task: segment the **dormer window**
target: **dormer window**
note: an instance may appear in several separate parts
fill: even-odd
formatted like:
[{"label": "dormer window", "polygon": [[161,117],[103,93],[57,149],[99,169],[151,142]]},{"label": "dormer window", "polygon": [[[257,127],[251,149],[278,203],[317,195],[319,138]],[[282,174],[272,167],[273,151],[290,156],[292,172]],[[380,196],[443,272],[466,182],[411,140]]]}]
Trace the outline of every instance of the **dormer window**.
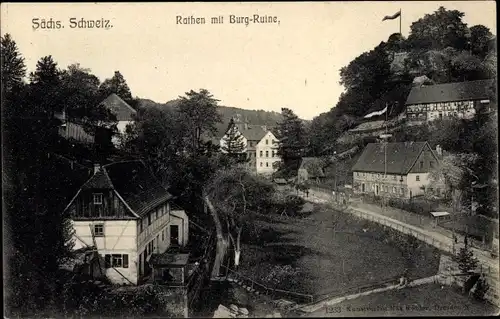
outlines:
[{"label": "dormer window", "polygon": [[102,205],[103,201],[103,197],[102,193],[93,193],[93,203],[96,205]]}]

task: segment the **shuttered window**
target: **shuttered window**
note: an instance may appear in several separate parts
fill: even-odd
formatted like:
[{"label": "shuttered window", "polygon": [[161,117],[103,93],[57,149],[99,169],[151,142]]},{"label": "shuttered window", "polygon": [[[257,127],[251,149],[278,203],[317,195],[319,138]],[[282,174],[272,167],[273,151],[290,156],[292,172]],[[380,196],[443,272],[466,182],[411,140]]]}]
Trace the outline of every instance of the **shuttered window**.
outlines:
[{"label": "shuttered window", "polygon": [[129,266],[128,254],[106,254],[105,257],[105,268],[109,268],[113,267],[120,268],[128,268]]}]

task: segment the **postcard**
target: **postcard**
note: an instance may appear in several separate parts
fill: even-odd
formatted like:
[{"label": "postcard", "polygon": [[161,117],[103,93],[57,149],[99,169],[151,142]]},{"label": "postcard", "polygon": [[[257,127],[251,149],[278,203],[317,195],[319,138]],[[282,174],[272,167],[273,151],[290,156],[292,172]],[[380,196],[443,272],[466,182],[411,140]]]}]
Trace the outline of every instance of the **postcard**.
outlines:
[{"label": "postcard", "polygon": [[6,317],[77,317],[234,318],[417,316],[483,316],[499,314],[498,120],[496,7],[493,1],[335,1],[327,2],[229,2],[1,3],[2,139],[2,192],[4,217],[4,313]]}]

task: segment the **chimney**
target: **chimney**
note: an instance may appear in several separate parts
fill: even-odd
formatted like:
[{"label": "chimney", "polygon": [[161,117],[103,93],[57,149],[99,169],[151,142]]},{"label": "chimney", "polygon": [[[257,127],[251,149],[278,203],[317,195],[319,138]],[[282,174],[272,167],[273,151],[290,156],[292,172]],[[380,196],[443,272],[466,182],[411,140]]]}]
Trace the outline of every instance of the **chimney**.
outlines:
[{"label": "chimney", "polygon": [[99,170],[100,172],[101,166],[101,165],[97,163],[95,163],[94,166],[94,174],[96,174]]}]

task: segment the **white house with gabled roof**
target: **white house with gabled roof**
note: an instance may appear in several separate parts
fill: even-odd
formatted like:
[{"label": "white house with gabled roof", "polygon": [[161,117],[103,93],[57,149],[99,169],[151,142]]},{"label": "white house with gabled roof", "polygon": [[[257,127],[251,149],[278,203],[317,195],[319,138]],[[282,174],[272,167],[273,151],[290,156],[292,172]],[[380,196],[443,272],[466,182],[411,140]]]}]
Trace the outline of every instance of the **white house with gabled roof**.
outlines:
[{"label": "white house with gabled roof", "polygon": [[274,134],[269,130],[267,132],[257,144],[256,147],[256,170],[258,174],[267,175],[272,175],[276,170],[276,163],[281,161],[278,155],[278,140]]}]

